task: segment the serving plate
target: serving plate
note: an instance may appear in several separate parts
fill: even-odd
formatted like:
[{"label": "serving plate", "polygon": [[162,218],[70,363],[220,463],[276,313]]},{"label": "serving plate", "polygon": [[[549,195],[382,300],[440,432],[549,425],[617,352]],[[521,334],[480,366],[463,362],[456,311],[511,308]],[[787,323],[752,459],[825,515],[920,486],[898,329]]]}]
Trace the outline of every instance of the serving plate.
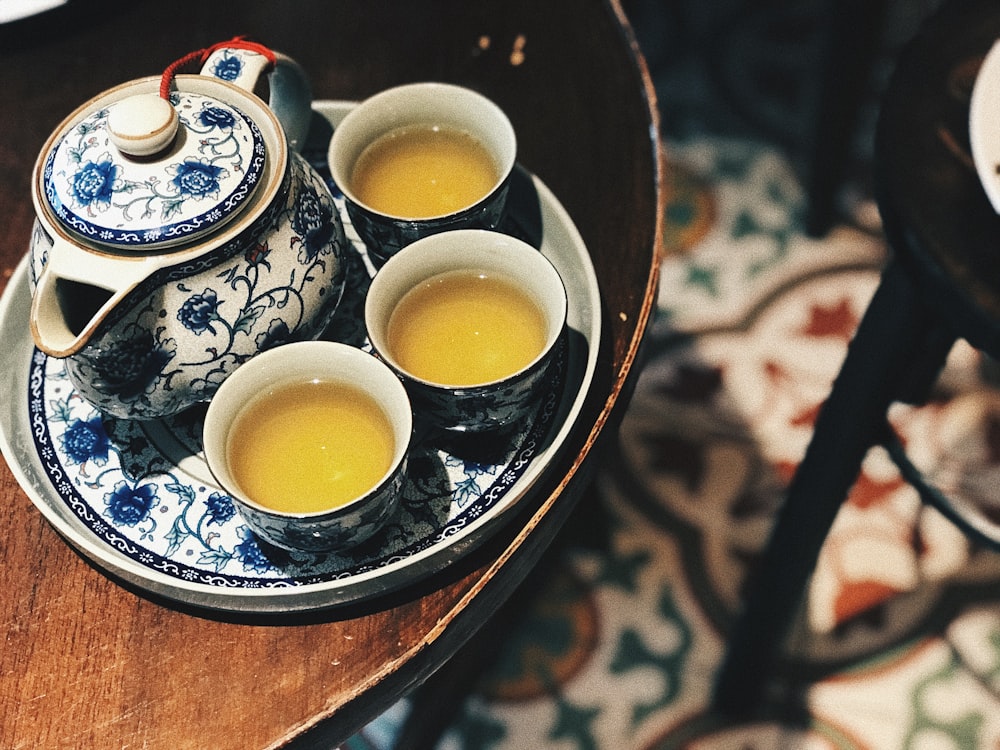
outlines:
[{"label": "serving plate", "polygon": [[69,0],[9,0],[0,3],[0,25],[19,21],[54,10],[66,4]]},{"label": "serving plate", "polygon": [[1000,41],[996,41],[984,58],[974,82],[970,100],[969,119],[969,135],[972,157],[978,176],[986,194],[995,211],[1000,212],[1000,131],[996,128],[1000,118]]},{"label": "serving plate", "polygon": [[[105,417],[78,396],[67,379],[63,362],[35,350],[27,325],[30,302],[27,257],[20,262],[0,302],[0,388],[10,395],[0,407],[0,449],[24,491],[55,529],[84,556],[117,579],[153,595],[212,610],[253,613],[301,612],[359,602],[411,584],[456,561],[487,538],[506,514],[522,500],[559,451],[576,420],[593,379],[601,332],[601,311],[597,281],[588,252],[572,220],[548,188],[522,168],[511,189],[511,217],[503,229],[534,243],[555,265],[566,285],[569,302],[568,332],[561,346],[557,375],[541,398],[535,418],[500,440],[475,444],[463,439],[445,440],[427,431],[418,433],[410,457],[410,472],[399,513],[369,542],[344,554],[297,555],[264,547],[244,526],[227,496],[214,482],[201,454],[200,436],[204,407],[196,407],[170,419],[136,422]],[[325,337],[367,348],[361,311],[372,267],[350,223],[340,195],[332,188],[355,252],[349,255],[348,289]],[[350,102],[318,102],[313,153],[305,152],[323,174],[326,135],[353,106]]]}]

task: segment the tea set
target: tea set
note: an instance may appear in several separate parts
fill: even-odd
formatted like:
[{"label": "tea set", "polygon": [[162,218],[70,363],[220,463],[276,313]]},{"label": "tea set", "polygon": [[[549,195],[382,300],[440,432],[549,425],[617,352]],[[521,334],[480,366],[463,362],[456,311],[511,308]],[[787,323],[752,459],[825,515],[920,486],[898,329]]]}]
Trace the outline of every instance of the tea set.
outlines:
[{"label": "tea set", "polygon": [[[30,244],[30,329],[36,348],[61,362],[76,393],[102,413],[122,420],[159,421],[205,403],[204,448],[210,470],[259,538],[285,550],[317,552],[352,547],[373,535],[395,509],[415,414],[445,430],[476,433],[526,419],[567,323],[566,289],[553,265],[532,247],[499,232],[517,145],[510,123],[496,105],[473,91],[445,84],[412,84],[378,94],[355,108],[335,131],[327,153],[331,173],[374,268],[365,306],[365,322],[372,336],[372,352],[322,339],[347,289],[350,242],[330,188],[298,151],[309,128],[312,100],[306,73],[292,59],[239,38],[196,53],[156,76],[133,81],[100,94],[68,116],[49,138],[39,156],[31,185],[36,218]],[[241,402],[279,378],[321,376],[329,369],[385,401],[399,430],[397,458],[384,478],[351,504],[317,513],[284,513],[263,507],[244,494],[228,472],[226,432]],[[524,371],[473,388],[420,382],[398,365],[377,332],[403,291],[434,272],[489,261],[493,270],[513,273],[546,310],[546,347]],[[349,171],[364,143],[407,120],[425,119],[440,109],[450,124],[472,131],[498,159],[499,177],[486,196],[445,216],[408,218],[373,209],[351,194]],[[270,93],[266,104],[252,92],[265,75]],[[192,60],[202,65],[198,75],[177,72]]]}]

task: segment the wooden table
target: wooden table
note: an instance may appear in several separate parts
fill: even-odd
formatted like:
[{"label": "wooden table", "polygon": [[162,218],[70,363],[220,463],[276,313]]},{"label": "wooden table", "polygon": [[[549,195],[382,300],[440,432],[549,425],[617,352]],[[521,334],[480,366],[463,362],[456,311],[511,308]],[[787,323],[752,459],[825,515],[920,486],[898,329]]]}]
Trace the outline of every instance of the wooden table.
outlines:
[{"label": "wooden table", "polygon": [[64,116],[87,98],[119,82],[153,74],[188,52],[241,33],[288,53],[310,71],[316,99],[360,99],[390,85],[429,78],[471,85],[489,95],[508,112],[519,135],[519,160],[547,184],[573,217],[594,259],[604,307],[604,335],[595,382],[566,448],[500,531],[460,562],[392,596],[315,615],[255,622],[191,612],[122,587],[77,555],[49,526],[4,465],[0,470],[0,624],[0,748],[248,748],[340,742],[431,675],[491,616],[529,572],[574,507],[603,442],[610,441],[628,399],[643,334],[655,303],[662,203],[661,170],[654,97],[646,70],[620,6],[608,1],[444,0],[404,3],[383,0],[220,3],[213,0],[176,0],[171,3],[73,2],[57,14],[0,28],[0,263],[3,288],[27,247],[33,215],[28,189],[33,162],[46,137]]}]

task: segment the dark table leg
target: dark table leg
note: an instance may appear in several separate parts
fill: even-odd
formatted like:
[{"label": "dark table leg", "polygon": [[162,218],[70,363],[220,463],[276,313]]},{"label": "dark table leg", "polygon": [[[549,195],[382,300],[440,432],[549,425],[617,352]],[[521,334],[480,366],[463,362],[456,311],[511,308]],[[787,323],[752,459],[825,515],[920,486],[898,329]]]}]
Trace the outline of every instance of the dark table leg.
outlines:
[{"label": "dark table leg", "polygon": [[812,126],[807,130],[805,189],[807,194],[806,231],[810,236],[819,237],[825,236],[835,221],[837,212],[837,195],[845,177],[845,165],[851,162],[853,141],[856,136],[865,94],[869,90],[884,26],[888,2],[884,0],[835,0],[823,3],[822,21],[826,24],[826,32],[821,39],[822,65],[820,70],[819,99],[812,115]]},{"label": "dark table leg", "polygon": [[939,372],[955,338],[941,335],[941,329],[931,318],[910,278],[897,263],[890,263],[855,335],[831,392],[818,417],[810,445],[794,477],[764,553],[754,573],[745,610],[736,623],[715,689],[714,709],[732,718],[746,718],[759,708],[780,647],[789,630],[831,524],[858,475],[865,453],[880,440],[890,402],[927,391]]}]

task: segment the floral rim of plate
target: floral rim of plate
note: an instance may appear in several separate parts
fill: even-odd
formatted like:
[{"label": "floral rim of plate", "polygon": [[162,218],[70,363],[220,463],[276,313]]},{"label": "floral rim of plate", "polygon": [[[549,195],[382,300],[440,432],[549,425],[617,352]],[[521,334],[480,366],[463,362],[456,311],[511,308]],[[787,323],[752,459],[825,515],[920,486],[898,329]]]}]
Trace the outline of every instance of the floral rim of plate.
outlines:
[{"label": "floral rim of plate", "polygon": [[[260,572],[234,569],[231,540],[224,554],[206,557],[212,584],[198,583],[197,559],[205,549],[186,551],[181,545],[201,539],[187,529],[218,535],[218,520],[229,513],[222,504],[205,504],[215,484],[199,452],[200,413],[193,409],[173,420],[155,420],[127,437],[128,451],[115,453],[103,440],[123,438],[113,420],[110,434],[97,428],[72,436],[70,448],[61,442],[64,431],[76,420],[85,425],[93,418],[80,398],[73,398],[68,380],[60,386],[60,369],[37,352],[19,320],[30,303],[25,255],[0,300],[0,328],[16,355],[0,368],[6,386],[27,395],[13,399],[0,414],[0,445],[13,473],[33,503],[61,535],[86,558],[124,584],[154,596],[219,612],[284,614],[337,607],[377,597],[423,579],[471,552],[494,533],[502,519],[520,504],[551,462],[560,456],[589,393],[598,364],[603,312],[597,280],[586,246],[570,216],[542,181],[518,166],[519,181],[505,230],[534,244],[558,266],[570,293],[570,317],[557,375],[536,419],[510,439],[508,456],[489,465],[440,452],[421,457],[438,463],[431,475],[453,484],[437,503],[437,523],[420,550],[386,554],[362,546],[339,561],[348,567],[335,571],[331,560],[283,560],[285,575],[272,572],[266,585]],[[79,517],[56,488],[71,489],[75,478],[91,497],[91,513],[98,524],[110,521],[103,513],[114,511],[135,524],[135,535],[172,533],[171,540],[188,570],[185,577],[151,568],[122,551],[121,546],[135,544],[122,535],[114,545],[99,537]],[[345,296],[331,326],[339,321],[344,330],[329,330],[327,334],[369,350],[360,313],[372,268],[363,245],[345,217],[345,229],[355,251],[348,253],[348,287],[362,290]],[[171,512],[165,500],[200,505],[192,525],[176,527],[158,514]],[[183,480],[170,489],[137,491],[142,482],[134,479],[156,473],[155,461],[168,473]],[[314,110],[334,128],[355,102],[314,102]],[[314,141],[302,151],[331,186],[342,218],[346,211]],[[123,455],[139,467],[128,476],[116,463]],[[56,453],[73,450],[68,473]],[[441,468],[450,457],[454,477]],[[159,528],[139,526],[151,516]],[[186,485],[202,495],[191,500]],[[378,558],[382,568],[365,563]],[[497,463],[508,469],[503,479]],[[170,570],[182,571],[173,561]]]},{"label": "floral rim of plate", "polygon": [[[566,358],[563,344],[549,391],[543,396],[535,419],[519,431],[500,463],[470,461],[419,442],[409,456],[410,470],[399,513],[368,543],[342,554],[300,555],[269,549],[265,553],[235,511],[231,499],[198,468],[200,417],[188,415],[154,424],[104,417],[75,393],[60,361],[35,351],[29,374],[29,411],[36,450],[55,491],[79,520],[102,541],[143,566],[188,582],[213,586],[258,588],[313,584],[374,570],[427,548],[451,536],[500,501],[522,475],[549,430],[559,402]],[[190,474],[168,458],[170,444],[186,447],[196,469]]]}]

